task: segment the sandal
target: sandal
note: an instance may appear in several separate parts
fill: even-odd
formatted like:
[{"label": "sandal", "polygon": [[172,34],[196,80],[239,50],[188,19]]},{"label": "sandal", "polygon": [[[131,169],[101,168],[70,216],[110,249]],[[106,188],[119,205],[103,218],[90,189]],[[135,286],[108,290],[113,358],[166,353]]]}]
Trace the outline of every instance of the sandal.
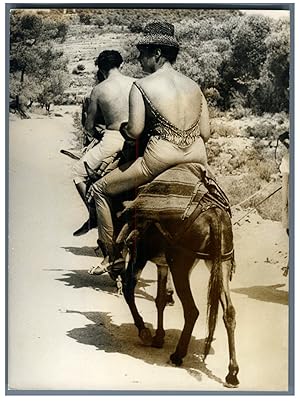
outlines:
[{"label": "sandal", "polygon": [[89,274],[94,275],[101,275],[108,272],[111,278],[115,281],[120,274],[125,268],[125,261],[123,258],[119,258],[113,262],[104,264],[105,260],[105,258],[103,261],[100,266],[94,266],[89,270],[88,271]]},{"label": "sandal", "polygon": [[107,268],[107,264],[106,266],[104,265],[100,265],[102,266],[92,266],[92,268],[88,270],[88,274],[93,275],[101,275],[108,272]]}]

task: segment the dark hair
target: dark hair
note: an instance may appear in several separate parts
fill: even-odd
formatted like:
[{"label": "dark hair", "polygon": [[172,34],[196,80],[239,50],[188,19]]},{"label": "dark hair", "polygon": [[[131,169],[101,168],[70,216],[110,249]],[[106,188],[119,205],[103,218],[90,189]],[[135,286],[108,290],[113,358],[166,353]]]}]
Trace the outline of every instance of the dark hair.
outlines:
[{"label": "dark hair", "polygon": [[98,69],[96,74],[96,78],[98,82],[99,83],[103,82],[105,78],[100,70]]},{"label": "dark hair", "polygon": [[110,71],[113,68],[119,68],[119,67],[123,61],[123,59],[121,55],[118,51],[112,50],[105,50],[99,54],[97,61],[98,68],[106,72]]},{"label": "dark hair", "polygon": [[172,64],[175,62],[178,54],[179,48],[178,48],[171,46],[161,45],[155,44],[151,44],[149,45],[137,45],[138,50],[143,50],[147,52],[148,54],[152,54],[154,53],[156,49],[160,49],[161,51],[162,56],[164,57]]}]

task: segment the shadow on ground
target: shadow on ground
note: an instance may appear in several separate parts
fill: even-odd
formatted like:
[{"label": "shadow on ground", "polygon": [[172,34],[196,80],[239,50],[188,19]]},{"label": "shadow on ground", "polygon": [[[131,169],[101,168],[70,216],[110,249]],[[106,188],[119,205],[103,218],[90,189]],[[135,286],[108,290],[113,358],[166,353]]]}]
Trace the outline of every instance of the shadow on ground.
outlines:
[{"label": "shadow on ground", "polygon": [[233,292],[241,294],[246,295],[250,298],[261,301],[281,304],[284,305],[288,305],[288,291],[279,290],[277,289],[284,286],[284,284],[275,284],[277,285],[265,286],[257,286],[247,287],[243,288],[231,289],[231,292]]},{"label": "shadow on ground", "polygon": [[[75,289],[86,288],[91,288],[97,291],[102,291],[108,293],[117,293],[117,289],[116,284],[110,277],[107,273],[102,275],[92,275],[88,274],[87,270],[68,270],[58,269],[58,271],[65,271],[67,272],[61,275],[63,276],[55,280],[63,282],[66,286],[70,286]],[[154,301],[153,297],[147,293],[146,288],[157,280],[153,280],[140,278],[136,287],[135,293],[135,297],[145,299],[150,301]]]},{"label": "shadow on ground", "polygon": [[96,255],[95,248],[96,250],[96,247],[92,247],[84,246],[82,247],[63,247],[61,248],[68,252],[72,253],[77,256],[86,256],[93,257],[97,257],[100,255]]},{"label": "shadow on ground", "polygon": [[[102,312],[81,312],[72,310],[68,310],[64,313],[77,313],[85,317],[93,323],[80,328],[75,328],[67,332],[67,335],[78,342],[89,346],[93,346],[98,350],[102,350],[108,353],[121,353],[144,361],[149,364],[155,364],[161,366],[170,366],[169,361],[169,357],[174,351],[181,332],[174,329],[170,330],[166,330],[165,345],[163,349],[159,349],[145,346],[139,340],[136,327],[132,324],[122,324],[119,326],[112,323],[110,314]],[[197,380],[201,382],[204,374],[214,381],[222,385],[224,384],[221,378],[214,375],[199,358],[204,349],[205,339],[197,340],[193,336],[190,343],[188,355],[185,357],[183,366],[179,369],[184,369]],[[154,332],[152,325],[147,325],[151,331],[153,336]],[[224,377],[226,372],[226,366],[224,366]],[[212,347],[210,354],[214,353]]]}]

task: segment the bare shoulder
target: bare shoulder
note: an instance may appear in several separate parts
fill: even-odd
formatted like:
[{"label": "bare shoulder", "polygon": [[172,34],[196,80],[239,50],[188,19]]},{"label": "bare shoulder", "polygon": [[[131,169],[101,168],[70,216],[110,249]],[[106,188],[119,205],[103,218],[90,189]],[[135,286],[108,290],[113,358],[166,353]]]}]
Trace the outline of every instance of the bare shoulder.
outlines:
[{"label": "bare shoulder", "polygon": [[147,92],[149,91],[151,92],[156,88],[160,88],[161,86],[161,78],[154,73],[152,73],[152,74],[137,80],[135,82],[137,85]]},{"label": "bare shoulder", "polygon": [[154,73],[136,81],[145,91],[149,90],[152,91],[156,91],[156,89],[159,91],[174,87],[180,87],[192,92],[196,94],[198,92],[200,96],[201,91],[199,85],[194,81],[188,77],[179,72],[173,69],[171,73],[163,73],[158,72]]},{"label": "bare shoulder", "polygon": [[175,71],[176,74],[179,80],[185,85],[192,89],[199,91],[200,88],[198,84],[192,79],[178,71]]},{"label": "bare shoulder", "polygon": [[133,83],[137,81],[138,79],[134,77],[127,76],[123,76],[130,82]]},{"label": "bare shoulder", "polygon": [[93,89],[91,93],[91,97],[97,97],[101,96],[102,92],[103,94],[104,85],[102,85],[106,82],[104,81],[96,85]]}]

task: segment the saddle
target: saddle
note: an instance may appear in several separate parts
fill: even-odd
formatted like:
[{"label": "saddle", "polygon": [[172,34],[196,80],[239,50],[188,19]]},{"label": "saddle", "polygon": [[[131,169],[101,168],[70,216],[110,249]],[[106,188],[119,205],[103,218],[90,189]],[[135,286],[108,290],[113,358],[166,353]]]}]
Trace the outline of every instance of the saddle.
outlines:
[{"label": "saddle", "polygon": [[151,182],[141,187],[136,198],[128,204],[124,212],[133,215],[138,219],[145,219],[155,221],[172,218],[184,220],[190,217],[199,206],[204,211],[211,207],[220,207],[231,215],[229,200],[211,173],[203,168],[200,164],[196,163],[179,164],[171,168],[162,173]]},{"label": "saddle", "polygon": [[199,215],[208,209],[217,207],[222,209],[231,216],[231,212],[229,200],[213,176],[210,171],[204,170],[200,164],[194,163],[188,163],[175,166],[167,170],[158,176],[151,182],[139,188],[138,196],[132,201],[127,202],[125,209],[121,214],[123,222],[123,227],[120,232],[117,239],[117,243],[128,242],[135,241],[151,224],[155,224],[167,240],[169,235],[163,228],[161,224],[165,220],[169,220],[178,221],[178,231],[175,237],[171,238],[173,242],[180,239],[181,235],[188,229]]}]

